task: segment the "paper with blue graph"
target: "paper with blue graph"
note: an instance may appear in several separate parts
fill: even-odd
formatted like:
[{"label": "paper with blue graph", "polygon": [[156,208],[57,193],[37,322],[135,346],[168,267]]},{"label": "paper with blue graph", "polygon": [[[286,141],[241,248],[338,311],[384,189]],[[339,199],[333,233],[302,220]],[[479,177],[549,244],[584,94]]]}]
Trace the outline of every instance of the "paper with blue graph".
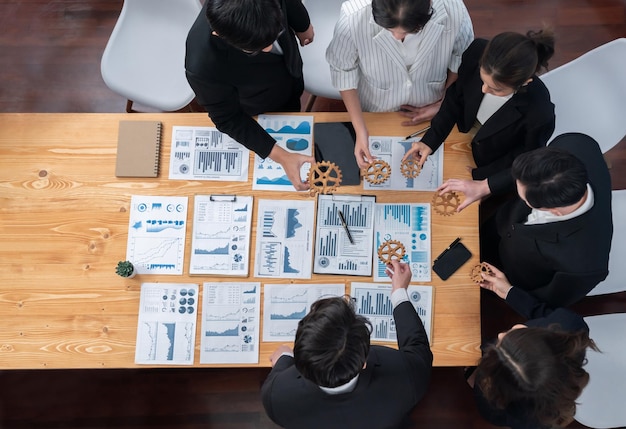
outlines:
[{"label": "paper with blue graph", "polygon": [[200,363],[212,364],[233,363],[259,363],[259,343],[261,294],[260,290],[261,286],[258,282],[208,282],[203,284],[203,306]]},{"label": "paper with blue graph", "polygon": [[135,364],[159,364],[192,365],[194,361],[198,301],[199,297],[199,289],[197,284],[178,283],[142,283],[141,288],[135,356]]},{"label": "paper with blue graph", "polygon": [[[405,249],[405,255],[403,261],[410,264],[413,282],[431,282],[431,214],[430,203],[412,203],[408,204],[394,203],[388,204],[376,204],[375,215],[374,247],[375,251],[388,240],[393,240],[401,242]],[[374,281],[391,281],[385,272],[386,265],[377,257],[374,266]]]},{"label": "paper with blue graph", "polygon": [[174,126],[172,130],[172,139],[169,170],[169,179],[190,180],[237,181],[248,181],[250,156],[248,149],[227,135],[221,132],[216,127],[196,127]]},{"label": "paper with blue graph", "polygon": [[443,180],[443,173],[444,145],[441,145],[439,149],[432,154],[429,155],[418,176],[414,178],[407,178],[402,174],[401,167],[402,158],[411,147],[412,142],[416,140],[407,141],[400,137],[384,136],[369,136],[370,153],[376,158],[386,161],[391,166],[391,173],[389,179],[382,183],[378,184],[372,184],[367,181],[362,182],[365,189],[413,190],[424,191],[435,190],[440,186]]},{"label": "paper with blue graph", "polygon": [[[393,316],[393,308],[391,300],[391,284],[383,284],[352,282],[350,294],[355,303],[357,313],[368,318],[372,324],[373,329],[371,335],[372,341],[397,341],[396,325]],[[409,300],[414,307],[424,326],[430,342],[432,344],[433,287],[426,285],[410,285],[407,290]]]},{"label": "paper with blue graph", "polygon": [[196,195],[194,199],[194,215],[189,274],[208,274],[242,276],[248,276],[249,269],[251,227],[253,203],[253,196],[220,195]]},{"label": "paper with blue graph", "polygon": [[132,262],[138,274],[162,274],[181,275],[183,271],[188,201],[188,197],[146,196],[133,195],[131,201],[127,245],[126,259]]},{"label": "paper with blue graph", "polygon": [[263,342],[294,342],[298,323],[308,312],[312,303],[321,298],[345,295],[345,284],[264,284],[263,322]]},{"label": "paper with blue graph", "polygon": [[265,200],[261,199],[258,203],[254,276],[259,277],[286,278],[311,278],[311,274],[314,219],[315,214],[314,201],[286,200]]},{"label": "paper with blue graph", "polygon": [[[258,115],[258,123],[276,140],[276,144],[289,152],[307,155],[313,155],[312,134],[313,116],[275,115]],[[295,191],[295,189],[289,180],[281,165],[268,157],[264,159],[255,154],[253,176],[253,189],[262,190]],[[301,178],[306,181],[310,166],[307,162],[301,169]]]},{"label": "paper with blue graph", "polygon": [[348,195],[318,195],[317,223],[315,245],[314,272],[321,274],[334,274],[372,276],[372,249],[374,226],[374,216],[375,196]]}]

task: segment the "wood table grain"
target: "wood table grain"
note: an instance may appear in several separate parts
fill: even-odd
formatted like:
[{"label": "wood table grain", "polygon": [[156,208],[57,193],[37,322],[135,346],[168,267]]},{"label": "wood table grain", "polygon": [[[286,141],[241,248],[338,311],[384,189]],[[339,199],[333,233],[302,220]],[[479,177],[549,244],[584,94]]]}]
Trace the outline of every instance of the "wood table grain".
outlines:
[{"label": "wood table grain", "polygon": [[[188,219],[192,219],[193,195],[220,193],[252,195],[251,183],[168,180],[172,126],[212,126],[210,119],[203,113],[159,114],[31,114],[9,113],[0,115],[0,369],[78,368],[137,368],[134,359],[141,282],[202,283],[206,281],[233,281],[233,277],[188,276],[191,228],[188,224],[183,276],[139,275],[132,279],[124,279],[114,274],[117,261],[125,259],[130,201],[132,195],[190,196]],[[474,364],[480,355],[480,316],[479,289],[469,278],[470,268],[479,261],[478,230],[478,207],[474,204],[460,213],[449,217],[432,214],[432,257],[436,256],[455,238],[460,236],[473,254],[472,259],[446,282],[434,275],[430,284],[434,286],[434,312],[432,346],[435,366],[458,366]],[[114,174],[119,120],[160,120],[163,125],[161,172],[158,178],[117,178]],[[469,178],[466,166],[473,165],[468,137],[454,130],[445,143],[444,179],[452,177]],[[371,135],[405,136],[412,130],[399,126],[401,118],[395,113],[364,114]],[[381,191],[376,193],[378,202],[431,202],[433,192]],[[345,283],[348,289],[351,281],[372,281],[372,277],[362,277],[313,274],[310,280],[271,279],[271,283]],[[256,209],[258,199],[310,199],[309,192],[254,191]],[[313,113],[316,122],[348,121],[347,113]],[[278,343],[261,343],[259,366],[269,366],[268,358]],[[247,365],[199,365],[201,322],[199,317],[194,366],[251,366]],[[359,194],[363,192],[361,185],[341,187],[340,193]],[[252,276],[245,280],[267,282]]]}]

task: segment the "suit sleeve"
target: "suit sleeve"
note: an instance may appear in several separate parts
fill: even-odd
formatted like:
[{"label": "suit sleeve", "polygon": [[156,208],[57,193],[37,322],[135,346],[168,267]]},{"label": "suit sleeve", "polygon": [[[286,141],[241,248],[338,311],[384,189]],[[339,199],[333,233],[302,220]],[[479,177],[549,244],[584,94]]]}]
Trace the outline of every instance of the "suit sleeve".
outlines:
[{"label": "suit sleeve", "polygon": [[289,26],[292,29],[296,32],[301,32],[306,31],[311,23],[310,18],[306,9],[304,5],[301,0],[285,0],[285,5],[287,18]]},{"label": "suit sleeve", "polygon": [[273,408],[273,394],[274,382],[277,376],[284,371],[294,365],[294,357],[283,355],[276,362],[261,388],[261,392],[262,402],[268,416],[274,421],[278,423]]},{"label": "suit sleeve", "polygon": [[423,325],[413,306],[408,300],[399,304],[393,311],[394,319],[396,323],[397,335],[399,350],[403,355],[410,371],[409,375],[412,379],[412,383],[416,388],[417,398],[419,399],[425,393],[430,377],[432,366],[433,356],[429,345],[428,338]]}]

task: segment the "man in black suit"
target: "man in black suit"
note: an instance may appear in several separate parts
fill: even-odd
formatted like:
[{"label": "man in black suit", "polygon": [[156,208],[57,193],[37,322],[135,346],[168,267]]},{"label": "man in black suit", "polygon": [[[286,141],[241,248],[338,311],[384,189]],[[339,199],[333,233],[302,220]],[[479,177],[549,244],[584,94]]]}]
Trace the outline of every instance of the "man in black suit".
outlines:
[{"label": "man in black suit", "polygon": [[306,162],[315,162],[314,157],[290,153],[275,144],[275,140],[256,122],[252,116],[267,112],[299,111],[303,89],[302,62],[294,33],[302,46],[312,42],[314,34],[307,11],[300,0],[207,0],[190,31],[187,40],[185,65],[187,78],[196,95],[196,99],[206,110],[217,128],[262,157],[268,157],[281,164],[296,190],[305,190],[309,186],[301,181],[300,168]]},{"label": "man in black suit", "polygon": [[266,412],[272,420],[283,427],[303,429],[365,428],[372,429],[397,427],[405,421],[408,413],[425,393],[430,377],[432,365],[432,355],[425,330],[406,293],[411,277],[409,266],[393,260],[391,267],[393,313],[396,326],[399,350],[381,346],[370,346],[371,325],[364,317],[356,315],[351,303],[340,297],[317,300],[312,306],[311,311],[299,322],[293,353],[288,346],[280,346],[270,358],[273,367],[262,387],[262,399]]},{"label": "man in black suit", "polygon": [[483,259],[497,266],[501,266],[511,284],[527,291],[536,298],[555,307],[566,306],[581,299],[607,276],[609,255],[613,230],[611,208],[611,184],[609,172],[597,142],[587,135],[576,133],[569,133],[557,136],[549,146],[519,155],[514,162],[511,172],[516,182],[519,197],[500,208],[496,214],[495,221],[487,224],[481,232]]}]

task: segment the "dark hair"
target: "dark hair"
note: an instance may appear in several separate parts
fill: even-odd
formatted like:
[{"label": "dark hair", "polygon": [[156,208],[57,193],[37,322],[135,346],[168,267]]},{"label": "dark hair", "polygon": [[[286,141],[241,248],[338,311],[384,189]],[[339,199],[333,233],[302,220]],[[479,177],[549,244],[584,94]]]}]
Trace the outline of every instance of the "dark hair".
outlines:
[{"label": "dark hair", "polygon": [[509,331],[498,344],[489,346],[478,365],[476,380],[486,400],[497,409],[506,409],[510,406],[521,408],[541,424],[550,427],[562,427],[572,421],[576,407],[576,400],[588,382],[589,374],[582,368],[585,363],[585,352],[588,347],[598,350],[586,331],[573,333],[558,331],[554,325],[548,328],[531,327]]},{"label": "dark hair", "polygon": [[277,0],[207,0],[206,16],[212,29],[224,40],[232,46],[244,51],[257,52],[270,45],[275,41],[283,28],[281,7]]},{"label": "dark hair", "polygon": [[525,35],[513,32],[505,32],[497,35],[489,41],[480,61],[480,65],[484,72],[491,76],[494,81],[518,90],[525,84],[527,80],[543,68],[547,69],[549,59],[554,55],[554,35],[552,30],[546,28],[537,32],[529,31]]},{"label": "dark hair", "polygon": [[351,302],[341,297],[334,297],[319,300],[312,304],[310,312],[299,322],[294,345],[294,354],[295,366],[302,376],[320,386],[327,387],[336,387],[346,383],[356,376],[363,368],[369,352],[370,344],[371,323],[364,317],[356,314]]},{"label": "dark hair", "polygon": [[415,33],[421,30],[431,18],[433,12],[431,6],[431,0],[372,0],[372,10],[374,21],[383,28],[389,29],[399,27],[410,33]]},{"label": "dark hair", "polygon": [[525,188],[525,199],[532,208],[552,208],[565,207],[576,203],[581,200],[587,190],[588,174],[585,166],[582,161],[572,154],[560,148],[549,146],[536,149],[519,155],[512,164],[511,173],[514,179],[519,181]]}]

